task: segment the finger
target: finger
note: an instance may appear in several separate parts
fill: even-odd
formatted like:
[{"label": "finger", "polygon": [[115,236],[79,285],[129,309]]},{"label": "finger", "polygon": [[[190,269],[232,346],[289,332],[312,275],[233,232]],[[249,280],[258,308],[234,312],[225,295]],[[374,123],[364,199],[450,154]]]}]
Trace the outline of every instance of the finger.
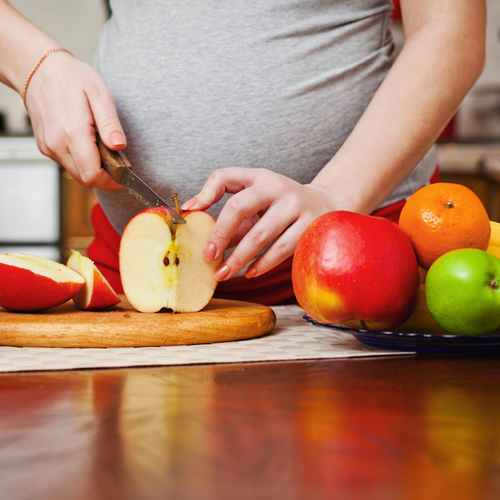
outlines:
[{"label": "finger", "polygon": [[243,238],[223,264],[216,272],[215,277],[219,282],[230,278],[256,257],[262,249],[282,234],[293,221],[293,218],[287,217],[283,218],[283,210],[276,206],[269,209],[265,216],[261,218]]},{"label": "finger", "polygon": [[256,177],[256,169],[248,169],[237,167],[230,167],[213,171],[207,180],[201,192],[191,199],[185,202],[180,209],[185,210],[205,210],[218,201],[227,193],[234,194],[239,192],[252,185]]},{"label": "finger", "polygon": [[[86,90],[89,106],[92,113],[95,125],[104,144],[111,149],[116,150],[120,150],[125,148],[127,144],[125,135],[119,119],[113,95],[103,81],[99,81],[97,84]],[[101,168],[101,161],[97,146],[95,144],[93,150],[96,159],[92,164],[82,165],[81,176],[89,179],[89,183],[101,189],[109,191],[122,190],[125,189],[112,179],[112,178],[105,170]],[[95,161],[99,161],[99,169],[96,169]]]},{"label": "finger", "polygon": [[[70,158],[66,161],[73,164],[74,177],[86,188],[97,188],[109,191],[123,190],[123,187],[113,180],[111,176],[101,167],[101,158],[97,147],[95,143],[95,134],[92,132],[85,134],[80,134],[72,139],[68,146]],[[72,173],[70,169],[67,170]]]},{"label": "finger", "polygon": [[[36,136],[37,144],[41,152],[66,169],[71,176],[84,187],[88,188],[93,187],[99,184],[110,185],[108,180],[100,180],[95,164],[99,161],[95,156],[99,156],[95,143],[95,135],[93,126],[89,125],[82,127],[82,123],[74,124],[69,124],[64,131],[56,130],[56,127],[46,129],[42,123],[37,124]],[[84,118],[80,121],[89,123],[89,118],[85,119],[85,114],[90,115],[87,108],[87,113],[83,113]]]},{"label": "finger", "polygon": [[[241,240],[250,229],[251,229],[258,219],[258,216],[255,216],[249,219],[245,219],[238,229],[235,235],[231,239],[226,247],[227,249],[235,247]],[[212,262],[216,256],[217,250],[214,244],[210,243],[207,245],[203,255],[204,260],[207,262]]]},{"label": "finger", "polygon": [[231,248],[235,247],[252,228],[258,221],[260,217],[258,215],[254,215],[253,217],[245,219],[240,226],[229,242],[226,248]]},{"label": "finger", "polygon": [[[235,195],[228,200],[221,211],[214,227],[207,242],[207,251],[204,257],[207,261],[213,255],[212,260],[216,260],[224,251],[245,220],[252,217],[261,211],[266,209],[269,204],[268,200],[262,197],[260,193],[254,188],[249,188]],[[215,252],[212,250],[215,246]]]},{"label": "finger", "polygon": [[91,111],[93,115],[96,127],[103,141],[110,149],[117,150],[125,148],[127,143],[125,135],[118,116],[114,99],[111,93],[102,81],[102,85],[96,86],[91,88],[86,91]]},{"label": "finger", "polygon": [[264,274],[281,263],[293,254],[297,245],[299,239],[305,228],[301,224],[297,223],[289,227],[264,253],[249,266],[245,273],[246,278],[253,278]]}]

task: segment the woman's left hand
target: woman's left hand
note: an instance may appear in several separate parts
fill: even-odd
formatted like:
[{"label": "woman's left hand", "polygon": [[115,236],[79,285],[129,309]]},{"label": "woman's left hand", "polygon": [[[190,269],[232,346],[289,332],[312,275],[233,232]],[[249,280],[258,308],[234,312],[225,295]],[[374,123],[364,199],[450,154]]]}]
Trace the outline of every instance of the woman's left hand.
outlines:
[{"label": "woman's left hand", "polygon": [[213,171],[200,193],[182,205],[182,210],[205,210],[218,201],[228,192],[234,195],[225,203],[208,241],[204,254],[204,260],[208,262],[215,260],[228,248],[236,247],[233,251],[217,270],[215,277],[218,281],[224,281],[232,277],[254,259],[267,244],[274,242],[244,273],[247,278],[255,277],[263,274],[282,262],[293,254],[299,238],[309,223],[322,214],[336,209],[333,194],[324,191],[317,185],[302,185],[284,176],[265,169],[254,169],[232,167]]}]

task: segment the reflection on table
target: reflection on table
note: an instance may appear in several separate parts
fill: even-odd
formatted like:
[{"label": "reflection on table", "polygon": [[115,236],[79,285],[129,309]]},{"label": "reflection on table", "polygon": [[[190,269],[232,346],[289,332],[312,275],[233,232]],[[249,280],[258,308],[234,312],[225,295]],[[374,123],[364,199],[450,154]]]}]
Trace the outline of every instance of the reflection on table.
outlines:
[{"label": "reflection on table", "polygon": [[258,363],[241,365],[205,365],[185,367],[6,374],[0,376],[0,484],[2,500],[43,498],[60,499],[302,499],[494,499],[500,497],[499,449],[500,439],[500,365],[496,357],[420,356],[313,362]]}]

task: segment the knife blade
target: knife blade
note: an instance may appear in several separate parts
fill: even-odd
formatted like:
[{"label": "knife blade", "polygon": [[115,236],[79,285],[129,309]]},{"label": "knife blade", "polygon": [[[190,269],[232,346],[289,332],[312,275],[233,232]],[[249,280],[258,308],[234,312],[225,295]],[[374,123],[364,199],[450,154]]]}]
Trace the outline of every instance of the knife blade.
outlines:
[{"label": "knife blade", "polygon": [[126,189],[131,194],[149,208],[156,207],[166,207],[170,214],[174,224],[182,224],[187,223],[185,219],[141,179],[133,171],[130,162],[122,151],[115,151],[110,149],[105,145],[96,131],[96,139],[102,162],[102,167],[110,174],[112,178]]}]

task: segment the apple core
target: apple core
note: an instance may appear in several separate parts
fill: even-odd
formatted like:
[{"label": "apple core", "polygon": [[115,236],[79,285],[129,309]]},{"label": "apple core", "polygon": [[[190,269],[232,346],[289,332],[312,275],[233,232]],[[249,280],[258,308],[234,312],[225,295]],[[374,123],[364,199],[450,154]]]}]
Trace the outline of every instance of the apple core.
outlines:
[{"label": "apple core", "polygon": [[134,308],[142,312],[157,312],[163,310],[169,310],[177,312],[195,312],[205,307],[212,297],[217,284],[213,274],[222,260],[223,256],[216,261],[207,263],[203,260],[203,252],[212,229],[216,221],[208,212],[198,211],[189,212],[183,215],[187,223],[175,227],[174,232],[170,229],[167,209],[160,207],[145,210],[134,217],[127,226],[122,236],[119,255],[121,276],[125,295]]}]

